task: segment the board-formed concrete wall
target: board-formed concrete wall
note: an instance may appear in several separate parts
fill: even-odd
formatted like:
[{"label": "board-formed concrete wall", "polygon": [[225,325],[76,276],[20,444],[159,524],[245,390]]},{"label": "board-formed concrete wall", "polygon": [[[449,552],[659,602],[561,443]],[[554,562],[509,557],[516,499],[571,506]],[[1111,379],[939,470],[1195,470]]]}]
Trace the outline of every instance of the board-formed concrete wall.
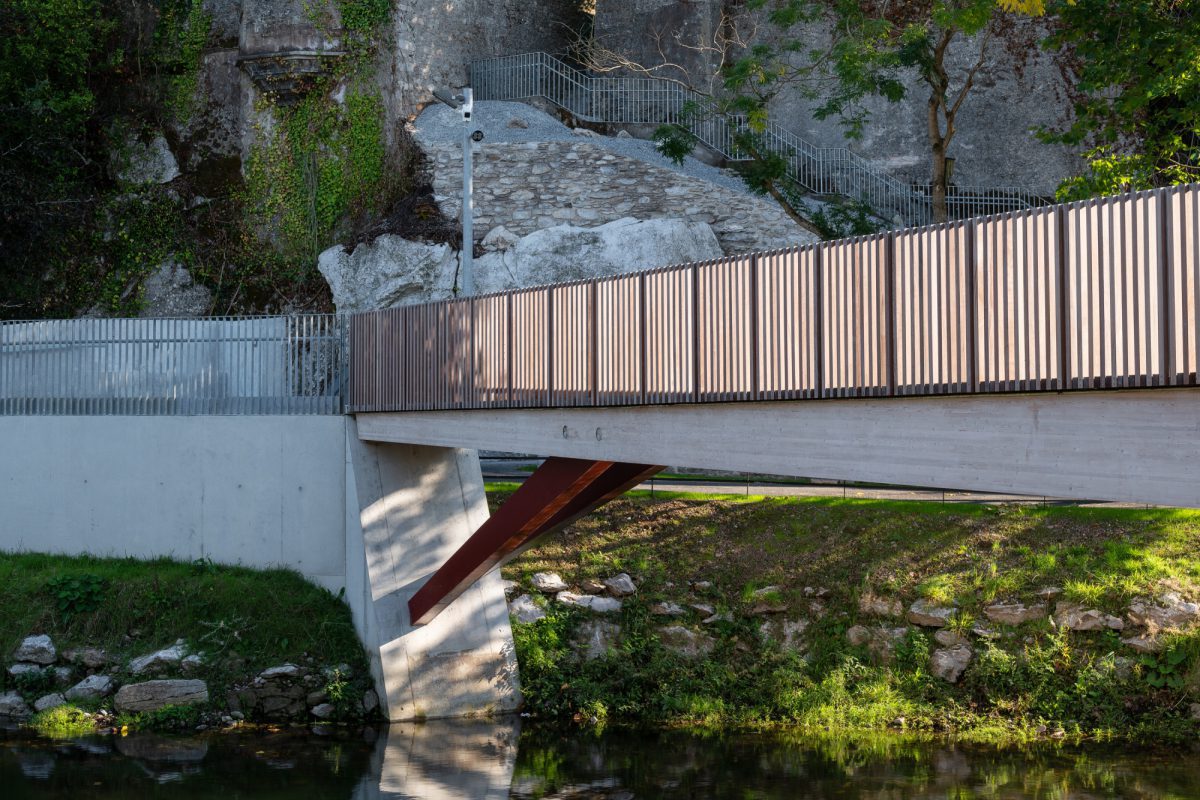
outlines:
[{"label": "board-formed concrete wall", "polygon": [[349,416],[0,416],[0,550],[123,557],[197,559],[262,568],[289,567],[334,593],[343,590],[357,630],[368,654],[386,715],[393,720],[473,715],[514,709],[520,700],[512,636],[498,571],[489,574],[429,625],[416,629],[408,623],[406,599],[488,516],[477,454],[451,448],[359,444]]}]

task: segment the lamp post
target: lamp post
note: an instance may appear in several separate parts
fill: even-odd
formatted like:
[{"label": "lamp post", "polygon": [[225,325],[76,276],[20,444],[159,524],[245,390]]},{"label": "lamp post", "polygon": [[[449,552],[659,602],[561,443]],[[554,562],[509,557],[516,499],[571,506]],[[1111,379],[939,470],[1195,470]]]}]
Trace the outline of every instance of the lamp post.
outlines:
[{"label": "lamp post", "polygon": [[473,90],[469,87],[463,87],[458,94],[452,94],[450,90],[440,89],[432,92],[437,100],[460,112],[463,122],[463,187],[461,211],[462,242],[461,259],[461,284],[459,294],[463,296],[472,296],[474,292],[473,257],[473,142],[483,139],[481,131],[471,131],[471,120],[473,109]]}]

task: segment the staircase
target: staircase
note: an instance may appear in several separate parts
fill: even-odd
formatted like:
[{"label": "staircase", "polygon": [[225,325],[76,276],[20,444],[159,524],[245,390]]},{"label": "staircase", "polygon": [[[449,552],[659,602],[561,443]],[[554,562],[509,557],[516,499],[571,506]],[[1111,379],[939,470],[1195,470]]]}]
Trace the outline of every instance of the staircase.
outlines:
[{"label": "staircase", "polygon": [[[734,142],[738,133],[746,129],[746,119],[714,113],[697,115],[692,110],[707,105],[703,97],[669,80],[639,76],[597,76],[578,69],[549,54],[536,52],[472,62],[471,82],[476,100],[512,101],[542,97],[583,121],[612,124],[683,124],[706,146],[732,162],[746,158]],[[819,197],[839,197],[864,202],[881,217],[903,226],[925,225],[933,221],[931,186],[906,184],[880,171],[845,147],[826,148],[817,146],[771,121],[760,135],[766,150],[787,160],[789,176],[804,190]],[[1046,204],[1045,199],[1025,189],[952,186],[947,201],[949,216],[953,219],[1022,210]]]}]

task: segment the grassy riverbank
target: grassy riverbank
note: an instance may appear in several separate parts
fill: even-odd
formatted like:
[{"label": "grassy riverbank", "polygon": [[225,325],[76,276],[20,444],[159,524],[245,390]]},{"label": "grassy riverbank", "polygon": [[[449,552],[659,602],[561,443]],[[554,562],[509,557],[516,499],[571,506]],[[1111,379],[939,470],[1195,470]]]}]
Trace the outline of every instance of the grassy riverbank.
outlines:
[{"label": "grassy riverbank", "polygon": [[[504,573],[527,590],[536,571],[557,571],[573,588],[626,571],[639,588],[609,620],[621,626],[605,654],[589,660],[581,656],[580,636],[595,636],[596,616],[548,600],[546,620],[515,627],[528,709],[543,717],[574,717],[586,720],[722,725],[798,725],[831,730],[899,728],[949,732],[968,738],[993,741],[1050,737],[1117,738],[1166,744],[1193,740],[1200,728],[1189,705],[1200,699],[1200,638],[1191,632],[1154,631],[1158,653],[1139,653],[1122,641],[1136,630],[1073,631],[1055,626],[1050,615],[1014,626],[989,622],[985,609],[999,600],[1036,604],[1045,587],[1061,587],[1057,600],[1125,619],[1132,601],[1173,593],[1188,601],[1200,598],[1200,513],[1190,511],[960,505],[796,498],[665,496],[633,494],[600,510],[512,562]],[[955,608],[942,637],[959,634],[971,649],[970,663],[954,685],[931,674],[931,655],[941,646],[932,629],[863,610],[864,594],[899,602],[906,611],[917,600]],[[708,657],[689,657],[664,644],[664,626],[681,626],[712,643]],[[877,638],[854,647],[846,635],[858,626],[897,633],[881,648]],[[678,619],[650,613],[655,602],[674,602],[686,610]],[[706,625],[693,605],[712,605],[716,619]],[[495,503],[513,487],[496,484],[489,495]],[[803,631],[786,643],[786,629]],[[973,636],[972,627],[996,638]]]},{"label": "grassy riverbank", "polygon": [[[229,692],[269,667],[292,662],[319,676],[321,667],[346,664],[357,680],[358,698],[369,681],[366,661],[345,602],[293,572],[220,566],[205,560],[187,563],[167,559],[143,560],[0,553],[0,658],[8,659],[26,635],[49,634],[59,654],[58,664],[69,671],[65,679],[56,679],[50,670],[15,677],[5,670],[0,678],[0,691],[18,691],[29,699],[66,688],[90,672],[112,675],[120,684],[162,676],[205,680],[210,701],[173,719],[168,711],[163,724],[193,722],[204,712],[229,713]],[[137,678],[127,671],[130,660],[169,646],[182,638],[186,652],[202,656],[199,665],[169,666]],[[63,656],[67,651],[86,648],[103,650],[103,665],[88,668]],[[112,697],[78,704],[90,710],[111,708]],[[49,725],[63,720],[47,719]]]}]

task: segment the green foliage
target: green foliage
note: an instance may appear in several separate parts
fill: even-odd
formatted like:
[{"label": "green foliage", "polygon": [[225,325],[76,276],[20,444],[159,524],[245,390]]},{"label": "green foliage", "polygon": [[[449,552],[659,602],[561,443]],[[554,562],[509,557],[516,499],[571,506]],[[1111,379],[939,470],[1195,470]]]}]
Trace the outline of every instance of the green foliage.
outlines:
[{"label": "green foliage", "polygon": [[160,69],[166,77],[163,91],[164,107],[180,122],[185,122],[196,109],[198,101],[198,86],[203,50],[208,41],[212,23],[211,15],[204,12],[201,0],[177,0],[165,4],[155,32],[155,52]]},{"label": "green foliage", "polygon": [[389,20],[391,12],[391,0],[338,0],[338,6],[343,27],[349,32],[361,35],[368,34]]},{"label": "green foliage", "polygon": [[1088,172],[1062,183],[1057,196],[1063,200],[1200,181],[1200,16],[1190,0],[1133,0],[1116,4],[1108,0],[1059,0],[1051,6],[1062,22],[1046,43],[1049,48],[1069,48],[1079,62],[1079,88],[1085,96],[1075,106],[1075,122],[1063,131],[1041,131],[1045,139],[1087,148]]},{"label": "green foliage", "polygon": [[1182,689],[1185,685],[1185,680],[1192,654],[1181,643],[1173,642],[1164,652],[1153,654],[1142,654],[1138,660],[1142,668],[1142,676],[1146,683],[1154,689]]},{"label": "green foliage", "polygon": [[98,610],[104,598],[107,587],[107,580],[97,575],[89,573],[59,576],[51,579],[46,583],[46,589],[53,598],[60,613],[67,619],[76,614],[93,612]]},{"label": "green foliage", "polygon": [[28,724],[35,731],[42,736],[50,738],[72,738],[90,734],[95,732],[95,724],[89,715],[80,708],[68,704],[58,706],[35,714]]},{"label": "green foliage", "polygon": [[23,694],[31,696],[39,696],[44,694],[54,687],[57,679],[53,667],[47,667],[21,672],[9,677],[8,681],[11,686]]},{"label": "green foliage", "polygon": [[876,233],[882,229],[882,225],[869,204],[859,201],[846,204],[825,205],[812,214],[811,220],[825,240],[831,240]]},{"label": "green foliage", "polygon": [[133,714],[122,714],[117,717],[116,722],[117,727],[143,731],[178,732],[193,730],[200,721],[201,709],[193,705],[166,705],[159,709]]}]

